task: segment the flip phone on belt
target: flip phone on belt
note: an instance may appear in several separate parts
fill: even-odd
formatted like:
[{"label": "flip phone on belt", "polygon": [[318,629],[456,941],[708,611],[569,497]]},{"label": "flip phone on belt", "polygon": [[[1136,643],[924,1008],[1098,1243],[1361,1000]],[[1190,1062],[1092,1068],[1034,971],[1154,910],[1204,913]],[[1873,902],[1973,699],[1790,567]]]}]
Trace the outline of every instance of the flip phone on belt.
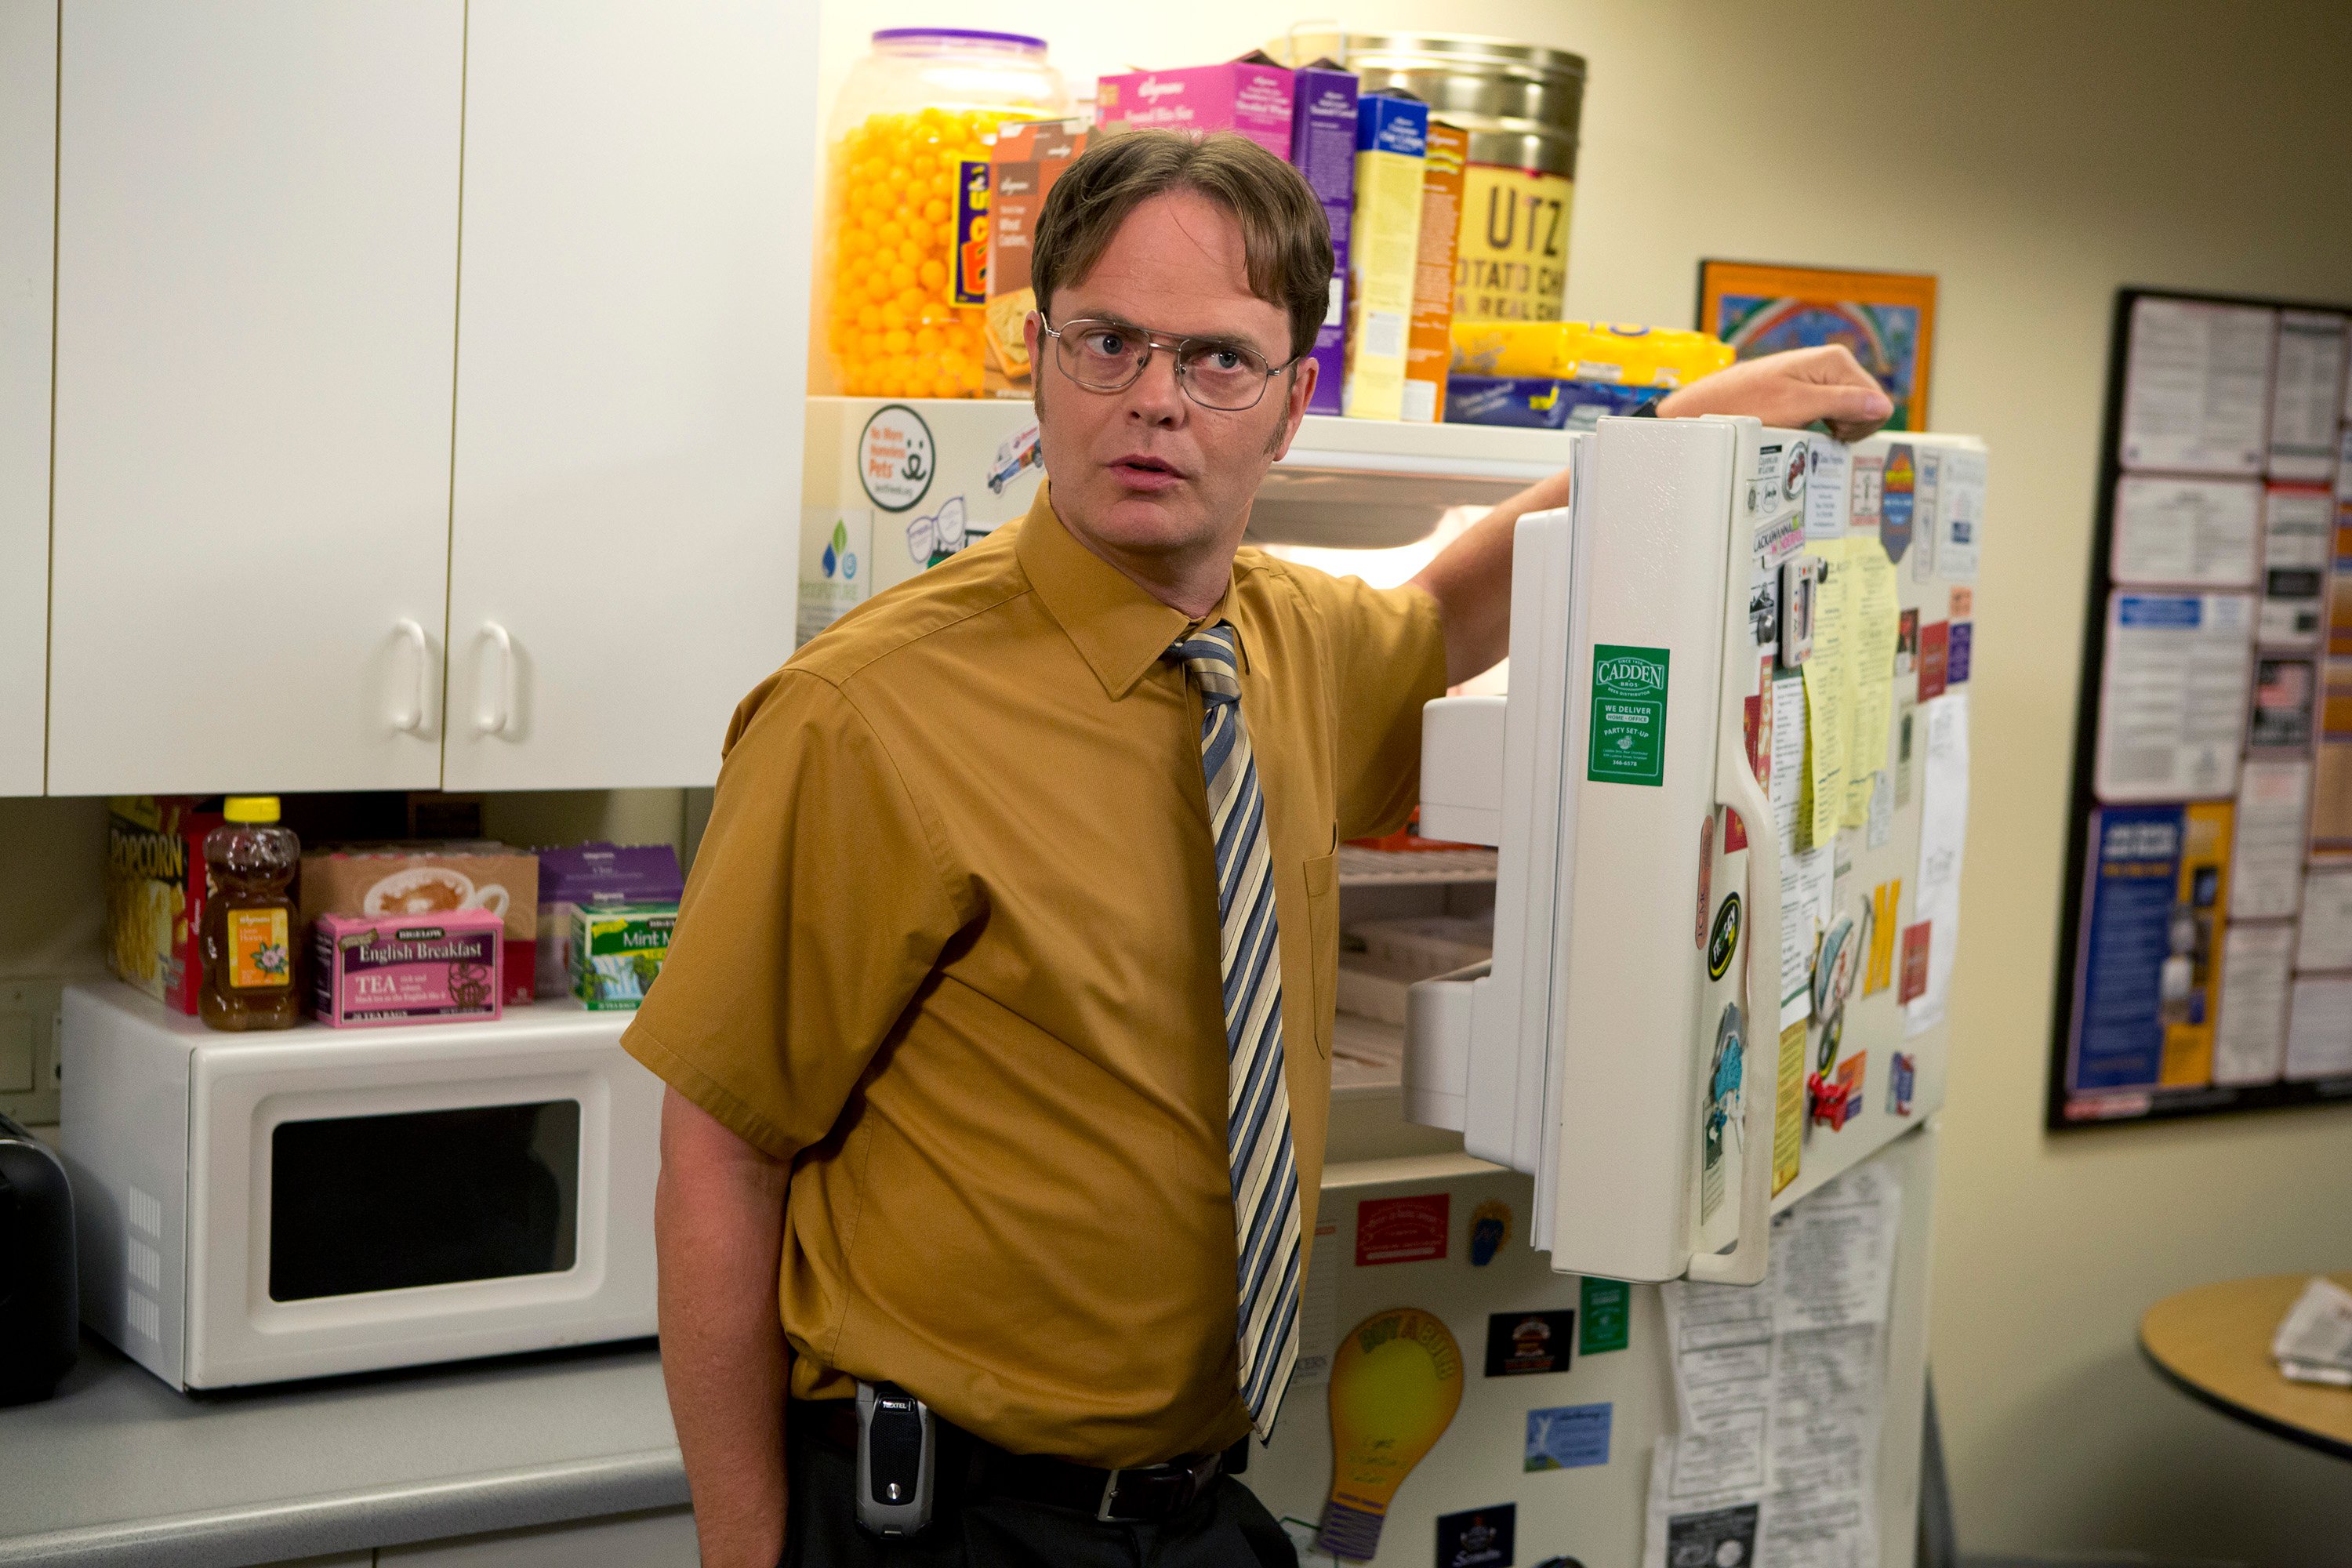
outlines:
[{"label": "flip phone on belt", "polygon": [[886,1538],[910,1537],[929,1524],[933,1503],[935,1432],[932,1415],[925,1403],[890,1383],[858,1384],[857,1521],[867,1532]]}]

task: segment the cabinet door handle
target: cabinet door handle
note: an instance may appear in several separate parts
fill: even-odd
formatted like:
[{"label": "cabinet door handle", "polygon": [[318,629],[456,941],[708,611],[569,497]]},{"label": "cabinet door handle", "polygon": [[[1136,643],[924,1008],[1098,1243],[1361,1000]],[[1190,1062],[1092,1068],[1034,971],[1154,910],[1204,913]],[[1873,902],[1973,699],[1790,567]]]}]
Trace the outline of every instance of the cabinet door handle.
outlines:
[{"label": "cabinet door handle", "polygon": [[430,658],[427,639],[422,626],[414,619],[402,619],[395,625],[395,637],[412,649],[414,657],[414,673],[406,703],[394,709],[391,716],[392,726],[397,731],[415,733],[420,731],[425,722],[427,698],[426,684]]},{"label": "cabinet door handle", "polygon": [[509,731],[513,710],[514,656],[510,636],[505,627],[497,623],[485,623],[482,635],[490,643],[497,667],[494,673],[490,668],[490,658],[486,657],[481,673],[477,714],[477,728],[484,734],[504,733]]}]

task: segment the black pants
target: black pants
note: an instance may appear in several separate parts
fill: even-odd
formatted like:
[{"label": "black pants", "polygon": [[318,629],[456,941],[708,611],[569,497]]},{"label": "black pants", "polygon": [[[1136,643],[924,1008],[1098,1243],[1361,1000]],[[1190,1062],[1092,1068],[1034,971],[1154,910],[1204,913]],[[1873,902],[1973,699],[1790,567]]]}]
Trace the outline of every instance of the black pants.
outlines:
[{"label": "black pants", "polygon": [[[1297,1568],[1297,1554],[1278,1524],[1240,1480],[1224,1475],[1187,1510],[1157,1523],[1102,1522],[1072,1511],[1010,1500],[951,1495],[940,1500],[931,1527],[913,1542],[884,1542],[864,1532],[856,1522],[856,1458],[795,1422],[788,1436],[787,1544],[780,1568]],[[949,1480],[942,1464],[942,1490],[960,1492]]]}]

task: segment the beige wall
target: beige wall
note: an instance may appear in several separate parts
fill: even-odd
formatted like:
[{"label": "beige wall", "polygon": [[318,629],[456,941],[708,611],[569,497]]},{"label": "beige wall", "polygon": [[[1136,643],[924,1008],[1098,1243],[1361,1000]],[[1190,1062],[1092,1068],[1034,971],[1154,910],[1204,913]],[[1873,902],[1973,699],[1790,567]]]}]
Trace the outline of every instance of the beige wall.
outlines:
[{"label": "beige wall", "polygon": [[[2352,6],[2191,4],[1702,4],[1685,0],[1370,0],[1342,8],[1354,26],[1436,26],[1549,43],[1585,54],[1591,68],[1569,289],[1570,314],[1688,325],[1700,256],[1929,270],[1942,279],[1934,422],[1985,437],[1995,459],[1976,658],[1976,777],[1938,1248],[1934,1345],[1965,1539],[1971,1550],[2127,1547],[2299,1564],[2352,1562],[2352,1469],[2236,1427],[2157,1384],[2132,1348],[2137,1312],[2165,1293],[2210,1278],[2352,1262],[2352,1117],[2338,1110],[2049,1139],[2040,1130],[2077,655],[2113,289],[2129,283],[2352,300]],[[1211,59],[1258,43],[1290,14],[1251,0],[1112,7],[1092,0],[963,0],[958,21],[1045,33],[1071,74]],[[828,96],[872,27],[939,20],[938,6],[891,0],[831,7],[821,68]]]}]

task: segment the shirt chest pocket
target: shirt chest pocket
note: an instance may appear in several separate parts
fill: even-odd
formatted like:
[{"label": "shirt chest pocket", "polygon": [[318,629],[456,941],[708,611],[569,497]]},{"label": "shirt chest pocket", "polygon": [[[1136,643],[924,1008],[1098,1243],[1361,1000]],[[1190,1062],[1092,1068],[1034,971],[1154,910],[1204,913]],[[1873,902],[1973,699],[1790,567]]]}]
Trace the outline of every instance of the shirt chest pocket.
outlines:
[{"label": "shirt chest pocket", "polygon": [[1311,1036],[1318,1056],[1328,1058],[1330,1053],[1336,992],[1339,901],[1336,851],[1303,862],[1309,949],[1306,1001]]}]

